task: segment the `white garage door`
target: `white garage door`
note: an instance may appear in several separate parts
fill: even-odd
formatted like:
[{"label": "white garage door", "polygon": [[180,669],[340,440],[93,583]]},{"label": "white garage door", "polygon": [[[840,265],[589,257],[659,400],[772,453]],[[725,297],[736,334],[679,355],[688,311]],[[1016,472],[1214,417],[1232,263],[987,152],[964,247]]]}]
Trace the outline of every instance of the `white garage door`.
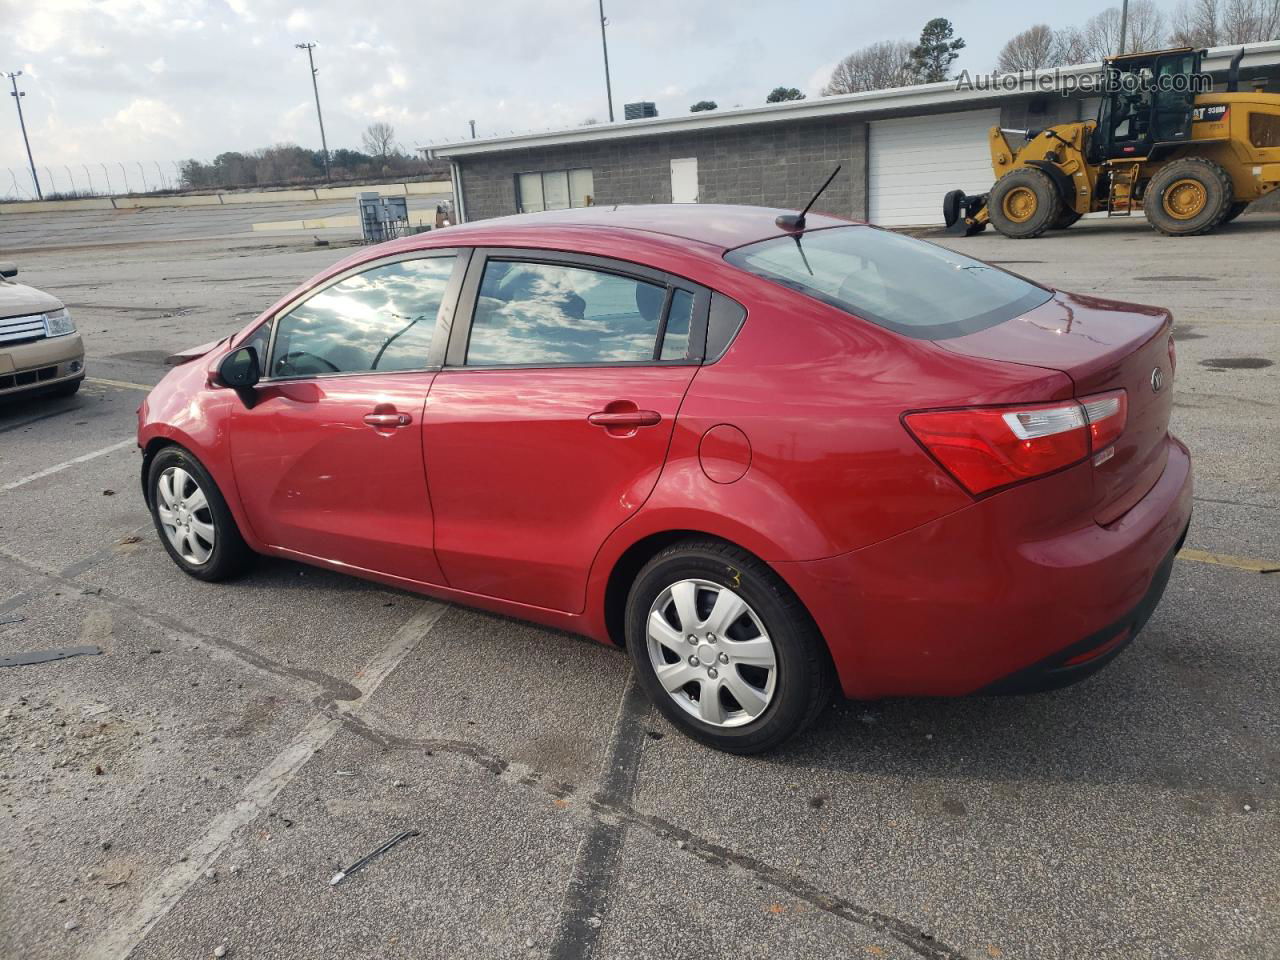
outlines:
[{"label": "white garage door", "polygon": [[873,223],[890,226],[942,224],[942,202],[945,192],[960,188],[971,194],[989,191],[994,181],[987,138],[990,127],[999,123],[1000,109],[993,109],[871,122],[870,133],[868,197],[869,220]]}]

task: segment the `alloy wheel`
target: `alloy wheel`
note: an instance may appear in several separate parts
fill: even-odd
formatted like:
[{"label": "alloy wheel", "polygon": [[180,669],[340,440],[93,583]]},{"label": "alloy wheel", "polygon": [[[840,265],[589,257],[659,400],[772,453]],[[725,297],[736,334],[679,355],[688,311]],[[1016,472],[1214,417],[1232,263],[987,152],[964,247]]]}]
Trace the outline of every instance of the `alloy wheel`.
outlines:
[{"label": "alloy wheel", "polygon": [[764,712],[774,697],[778,671],[775,647],[763,623],[747,602],[731,588],[707,580],[687,579],[674,583],[659,594],[650,609],[646,625],[647,650],[658,681],[673,701],[689,714],[714,727],[738,727],[752,722]]},{"label": "alloy wheel", "polygon": [[181,467],[173,466],[165,469],[159,476],[156,487],[156,506],[161,525],[172,547],[187,563],[197,566],[204,565],[212,555],[216,540],[216,531],[211,510],[206,495],[193,475]]}]

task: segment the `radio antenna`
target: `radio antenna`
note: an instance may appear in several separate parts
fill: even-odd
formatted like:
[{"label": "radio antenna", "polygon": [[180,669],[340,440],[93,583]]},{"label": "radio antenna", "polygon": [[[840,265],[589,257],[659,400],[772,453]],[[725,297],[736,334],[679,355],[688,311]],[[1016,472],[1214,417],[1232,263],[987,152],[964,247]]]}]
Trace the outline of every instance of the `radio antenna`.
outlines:
[{"label": "radio antenna", "polygon": [[777,227],[790,232],[797,232],[805,230],[806,215],[842,168],[842,165],[838,165],[798,215],[786,214],[778,216],[775,221]]}]

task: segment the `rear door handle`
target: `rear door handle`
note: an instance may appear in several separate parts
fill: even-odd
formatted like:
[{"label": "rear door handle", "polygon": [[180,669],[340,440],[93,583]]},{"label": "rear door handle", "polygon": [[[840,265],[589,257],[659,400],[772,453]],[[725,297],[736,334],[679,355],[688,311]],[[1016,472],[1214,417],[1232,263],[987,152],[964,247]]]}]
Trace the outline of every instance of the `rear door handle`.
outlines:
[{"label": "rear door handle", "polygon": [[594,425],[610,428],[636,428],[656,425],[662,420],[660,415],[657,411],[643,410],[630,410],[628,411],[604,411],[592,413],[588,417],[588,422]]},{"label": "rear door handle", "polygon": [[386,412],[372,412],[364,415],[363,419],[366,424],[379,428],[390,428],[406,426],[412,422],[412,417],[409,413]]}]

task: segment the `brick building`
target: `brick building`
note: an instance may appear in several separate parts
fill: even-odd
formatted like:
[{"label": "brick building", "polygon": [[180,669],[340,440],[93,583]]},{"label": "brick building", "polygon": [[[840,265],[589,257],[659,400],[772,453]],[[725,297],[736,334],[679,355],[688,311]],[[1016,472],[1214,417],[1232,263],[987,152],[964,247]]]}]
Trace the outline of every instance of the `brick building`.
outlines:
[{"label": "brick building", "polygon": [[[450,161],[460,221],[581,205],[683,202],[744,203],[790,208],[801,207],[837,164],[844,167],[819,204],[825,211],[888,225],[925,225],[941,221],[941,198],[948,189],[984,193],[993,183],[987,139],[989,127],[1034,128],[1096,116],[1098,101],[1090,92],[1060,92],[1100,72],[1098,63],[1060,69],[1054,89],[985,83],[976,78],[964,89],[951,82],[729,110],[721,110],[452,143],[420,149],[425,155]],[[1247,45],[1241,73],[1246,82],[1273,75],[1272,90],[1280,81],[1280,41]],[[1204,67],[1221,81],[1236,47],[1209,50]]]}]

